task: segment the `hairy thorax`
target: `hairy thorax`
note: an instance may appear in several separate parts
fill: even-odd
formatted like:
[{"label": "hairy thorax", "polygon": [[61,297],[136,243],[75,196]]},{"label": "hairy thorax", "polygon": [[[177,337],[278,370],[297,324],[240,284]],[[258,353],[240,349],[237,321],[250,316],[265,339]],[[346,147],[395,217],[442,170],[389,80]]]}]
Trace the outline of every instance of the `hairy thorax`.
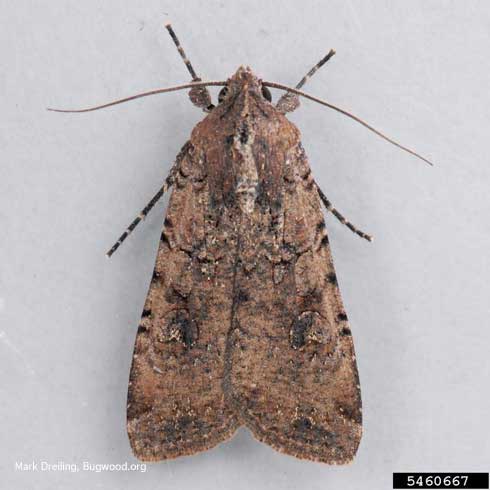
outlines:
[{"label": "hairy thorax", "polygon": [[265,207],[277,207],[282,198],[283,180],[287,170],[288,158],[292,150],[299,144],[300,136],[298,129],[281,114],[276,111],[270,103],[245,91],[207,116],[193,131],[191,141],[194,147],[207,149],[201,157],[204,173],[206,174],[212,203],[219,205],[223,204],[227,207],[235,207],[243,213],[251,214],[256,206]]}]

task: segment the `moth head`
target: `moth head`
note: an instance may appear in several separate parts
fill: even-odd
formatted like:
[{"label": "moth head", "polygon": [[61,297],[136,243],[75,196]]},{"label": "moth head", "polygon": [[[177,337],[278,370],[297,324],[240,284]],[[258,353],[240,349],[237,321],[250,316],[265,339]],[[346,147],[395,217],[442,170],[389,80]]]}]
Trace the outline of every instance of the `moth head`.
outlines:
[{"label": "moth head", "polygon": [[227,80],[227,84],[220,90],[218,98],[219,103],[229,100],[235,99],[240,93],[246,93],[264,99],[270,103],[272,99],[271,94],[268,88],[262,84],[262,80],[258,79],[249,67],[240,66],[233,76]]}]

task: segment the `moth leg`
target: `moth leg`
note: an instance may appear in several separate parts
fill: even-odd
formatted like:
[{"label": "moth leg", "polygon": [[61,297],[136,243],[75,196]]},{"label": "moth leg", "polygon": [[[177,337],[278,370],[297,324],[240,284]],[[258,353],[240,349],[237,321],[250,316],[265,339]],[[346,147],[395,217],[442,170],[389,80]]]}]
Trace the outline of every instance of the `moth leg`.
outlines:
[{"label": "moth leg", "polygon": [[132,222],[112,247],[105,255],[110,258],[113,254],[136,227],[146,216],[149,212],[168,189],[173,183],[173,175],[169,175],[165,181],[165,183],[153,197],[141,212]]},{"label": "moth leg", "polygon": [[109,259],[113,254],[141,221],[142,221],[154,206],[163,195],[173,184],[175,180],[175,176],[185,155],[187,154],[190,145],[188,141],[183,147],[177,156],[176,160],[169,173],[163,185],[141,212],[128,227],[113,246],[106,254]]},{"label": "moth leg", "polygon": [[[292,112],[298,108],[300,104],[298,95],[287,92],[281,96],[276,105],[276,107],[279,111],[283,113]],[[335,50],[331,49],[317,64],[313,66],[310,70],[301,80],[295,87],[298,91],[316,72],[320,68],[335,54]]]},{"label": "moth leg", "polygon": [[[194,87],[189,92],[189,98],[194,105],[200,108],[205,112],[210,112],[215,107],[212,101],[210,93],[206,87]],[[169,33],[174,43],[192,78],[193,83],[194,82],[202,81],[200,77],[198,77],[190,61],[187,57],[170,23],[166,23],[165,26]]]},{"label": "moth leg", "polygon": [[363,232],[357,228],[344,217],[331,203],[320,188],[316,182],[315,183],[316,187],[320,198],[326,209],[330,212],[344,225],[348,227],[348,228],[359,236],[369,241],[373,241],[373,237]]}]

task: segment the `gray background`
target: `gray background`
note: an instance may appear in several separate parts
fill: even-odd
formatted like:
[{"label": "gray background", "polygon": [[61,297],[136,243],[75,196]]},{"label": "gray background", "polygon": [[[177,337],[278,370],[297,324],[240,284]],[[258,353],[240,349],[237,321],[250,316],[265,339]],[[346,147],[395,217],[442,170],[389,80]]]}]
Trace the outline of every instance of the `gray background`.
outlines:
[{"label": "gray background", "polygon": [[[488,471],[489,445],[489,208],[490,5],[488,1],[227,1],[43,1],[0,1],[1,108],[0,119],[0,171],[1,269],[0,274],[1,478],[7,489],[245,488],[391,489],[392,471]],[[244,429],[229,442],[200,455],[148,466],[147,473],[15,472],[15,461],[80,463],[134,462],[125,433],[125,397],[134,338],[152,270],[167,199],[163,200],[110,262],[105,252],[158,188],[179,149],[203,114],[189,103],[185,93],[167,94],[86,115],[64,115],[46,112],[45,106],[81,107],[150,89],[188,81],[189,77],[162,23],[170,18],[192,62],[205,79],[225,79],[241,64],[249,64],[263,79],[293,84],[332,46],[339,53],[309,83],[306,90],[350,110],[436,162],[434,169],[393,147],[337,113],[307,101],[291,118],[300,128],[314,174],[333,203],[362,229],[375,235],[372,245],[358,238],[328,215],[327,223],[340,284],[354,334],[363,392],[365,432],[357,457],[350,467],[330,467],[282,455],[255,441]]]}]

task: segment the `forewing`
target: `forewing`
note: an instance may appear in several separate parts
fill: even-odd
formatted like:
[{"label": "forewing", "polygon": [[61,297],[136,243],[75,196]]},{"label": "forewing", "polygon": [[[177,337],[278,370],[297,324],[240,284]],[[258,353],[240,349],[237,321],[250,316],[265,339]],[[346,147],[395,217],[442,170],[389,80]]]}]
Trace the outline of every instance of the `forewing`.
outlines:
[{"label": "forewing", "polygon": [[284,173],[281,209],[266,215],[258,209],[242,228],[241,267],[236,270],[233,328],[228,339],[225,391],[244,422],[258,439],[281,451],[298,457],[336,464],[348,463],[355,455],[361,436],[361,403],[359,383],[351,332],[340,296],[317,192],[302,147],[298,146],[288,159],[290,167]]},{"label": "forewing", "polygon": [[175,186],[170,199],[153,275],[136,339],[128,393],[127,425],[130,442],[134,453],[141,460],[154,461],[190,454],[210,448],[230,436],[236,430],[237,420],[225,404],[222,386],[226,337],[230,325],[231,305],[232,260],[226,252],[226,243],[217,243],[223,257],[218,262],[209,251],[206,235],[209,228],[208,239],[212,239],[219,228],[214,214],[207,212],[209,195],[206,177],[198,158],[194,157],[192,146],[188,148],[179,166]]}]

